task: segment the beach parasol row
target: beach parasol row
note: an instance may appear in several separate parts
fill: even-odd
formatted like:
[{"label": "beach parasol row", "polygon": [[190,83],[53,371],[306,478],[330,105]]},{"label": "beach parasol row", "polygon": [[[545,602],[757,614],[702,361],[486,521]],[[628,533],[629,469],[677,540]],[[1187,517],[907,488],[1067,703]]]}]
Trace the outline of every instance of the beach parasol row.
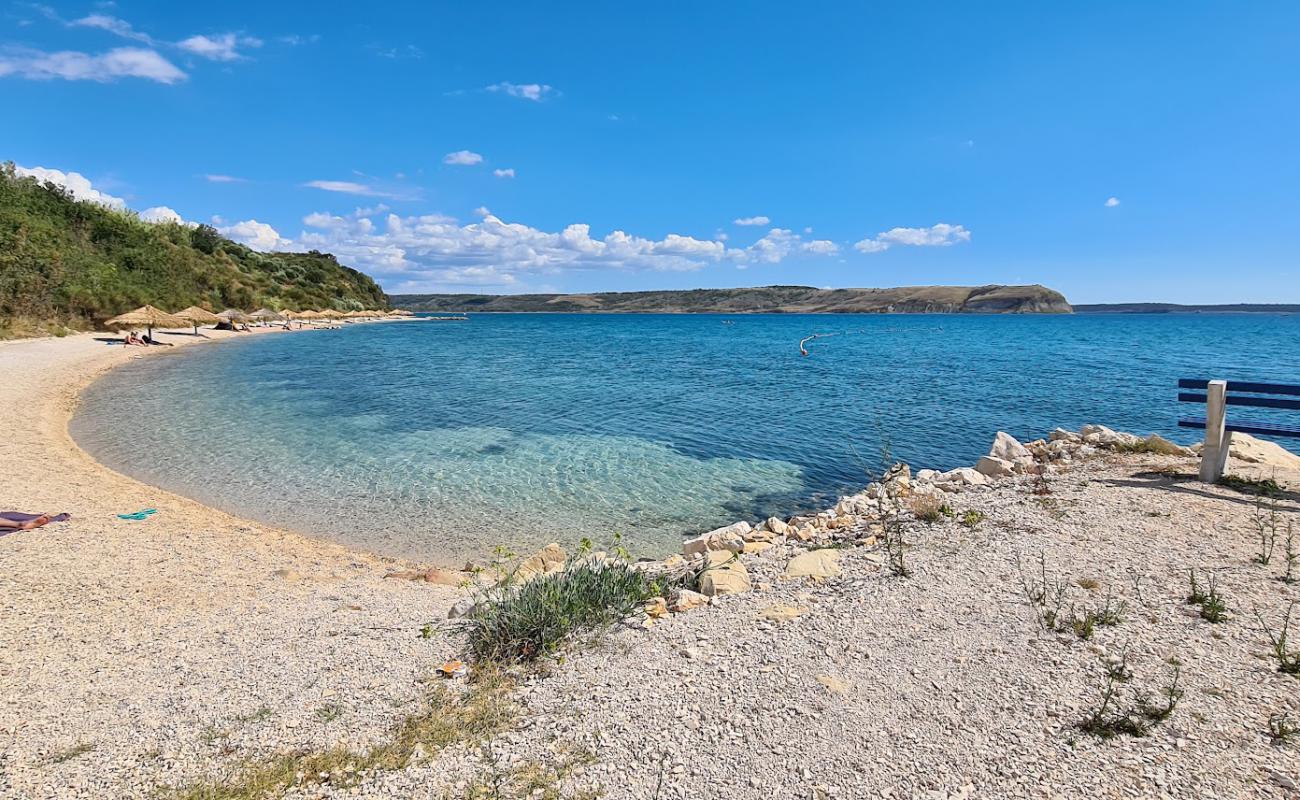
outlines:
[{"label": "beach parasol row", "polygon": [[148,335],[152,338],[153,327],[185,327],[190,325],[188,320],[179,316],[170,314],[150,305],[146,305],[134,310],[112,318],[106,321],[106,325],[112,327],[134,327],[143,326],[148,329]]},{"label": "beach parasol row", "polygon": [[363,310],[343,312],[334,309],[278,312],[268,308],[261,308],[249,314],[236,309],[226,309],[216,314],[197,306],[191,306],[181,311],[169,313],[149,304],[107,320],[104,324],[109,327],[146,327],[151,337],[154,327],[173,328],[194,327],[196,334],[198,325],[219,323],[223,321],[236,322],[246,322],[252,320],[273,320],[296,319],[300,320],[381,318],[386,316],[411,315],[406,311],[367,311]]}]

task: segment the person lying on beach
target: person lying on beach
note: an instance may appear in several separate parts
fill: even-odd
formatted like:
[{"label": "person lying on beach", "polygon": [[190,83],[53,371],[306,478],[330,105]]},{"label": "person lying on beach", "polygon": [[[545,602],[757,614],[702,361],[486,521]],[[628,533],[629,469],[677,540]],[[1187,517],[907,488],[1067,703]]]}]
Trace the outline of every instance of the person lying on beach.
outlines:
[{"label": "person lying on beach", "polygon": [[28,514],[20,512],[0,512],[0,535],[9,532],[19,530],[32,530],[43,526],[51,522],[63,521],[69,518],[68,514],[51,515],[47,514]]},{"label": "person lying on beach", "polygon": [[138,336],[136,331],[129,331],[124,340],[124,345],[129,346],[133,345],[146,346],[146,343]]},{"label": "person lying on beach", "polygon": [[159,341],[147,334],[142,339],[141,343],[147,345],[174,346],[174,344]]}]

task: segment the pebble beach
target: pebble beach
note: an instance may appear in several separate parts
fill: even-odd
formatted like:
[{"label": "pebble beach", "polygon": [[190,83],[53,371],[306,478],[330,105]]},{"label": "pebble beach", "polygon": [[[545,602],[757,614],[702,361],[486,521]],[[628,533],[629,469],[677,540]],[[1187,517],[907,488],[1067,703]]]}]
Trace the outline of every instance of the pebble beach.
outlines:
[{"label": "pebble beach", "polygon": [[[1273,741],[1270,719],[1300,719],[1300,679],[1278,671],[1261,618],[1276,627],[1300,586],[1286,581],[1281,543],[1269,564],[1259,563],[1261,514],[1274,513],[1282,529],[1297,516],[1300,460],[1277,449],[1243,447],[1230,472],[1281,486],[1266,507],[1255,495],[1195,481],[1197,457],[1178,448],[1135,448],[1136,437],[1085,429],[1022,445],[999,436],[978,470],[901,470],[818,516],[743,523],[687,543],[679,562],[735,552],[698,603],[675,598],[676,611],[653,610],[513,686],[519,718],[489,743],[458,744],[359,779],[306,779],[286,792],[291,797],[472,798],[485,773],[584,754],[553,781],[554,797],[654,798],[1300,797],[1300,743]],[[71,513],[71,520],[0,539],[0,798],[159,797],[203,779],[220,779],[273,754],[380,743],[464,645],[453,610],[467,602],[455,576],[239,519],[119,475],[91,460],[67,434],[80,389],[126,359],[155,354],[80,336],[0,344],[0,407],[6,409],[0,496],[6,509]],[[1125,668],[1121,704],[1160,694],[1177,670],[1177,708],[1143,736],[1099,738],[1082,730],[1116,664]],[[1063,587],[1063,608],[1121,607],[1116,620],[1085,636],[1042,626],[1024,586],[1042,572],[1046,584]],[[1228,607],[1224,620],[1212,624],[1187,602],[1189,569],[1214,580]],[[897,502],[908,576],[898,575],[886,547],[882,516]],[[945,510],[924,520],[916,497]],[[152,508],[158,512],[135,521],[117,515]],[[256,328],[252,335],[311,335]]]}]

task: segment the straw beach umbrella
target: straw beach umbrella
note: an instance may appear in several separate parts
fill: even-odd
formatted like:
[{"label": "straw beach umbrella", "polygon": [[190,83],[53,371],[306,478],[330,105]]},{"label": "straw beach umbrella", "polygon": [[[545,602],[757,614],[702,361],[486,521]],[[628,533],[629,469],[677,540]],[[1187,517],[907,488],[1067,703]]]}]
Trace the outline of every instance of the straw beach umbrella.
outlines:
[{"label": "straw beach umbrella", "polygon": [[227,308],[216,315],[221,319],[233,322],[246,322],[251,318],[241,310]]},{"label": "straw beach umbrella", "polygon": [[168,313],[150,305],[146,305],[137,309],[112,318],[106,321],[106,326],[119,327],[146,326],[148,330],[148,335],[151,340],[154,326],[165,327],[183,327],[189,323],[186,319]]},{"label": "straw beach umbrella", "polygon": [[211,312],[197,306],[192,306],[176,313],[175,316],[191,323],[197,336],[197,327],[201,324],[215,324],[219,322],[220,318]]},{"label": "straw beach umbrella", "polygon": [[279,313],[264,307],[252,312],[248,315],[254,319],[273,320],[281,320],[285,318]]}]

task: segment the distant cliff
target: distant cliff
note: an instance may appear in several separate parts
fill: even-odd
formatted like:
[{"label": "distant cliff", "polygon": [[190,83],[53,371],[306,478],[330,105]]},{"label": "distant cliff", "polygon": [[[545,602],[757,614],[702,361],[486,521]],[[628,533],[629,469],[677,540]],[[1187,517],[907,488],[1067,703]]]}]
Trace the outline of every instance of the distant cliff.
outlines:
[{"label": "distant cliff", "polygon": [[463,294],[393,295],[389,299],[395,307],[416,311],[439,312],[461,311],[494,312],[750,313],[1071,313],[1072,308],[1063,295],[1040,285],[1018,286],[991,285],[978,287],[933,286],[874,289],[821,289],[799,286],[774,286],[750,288],[579,294],[488,295]]}]

